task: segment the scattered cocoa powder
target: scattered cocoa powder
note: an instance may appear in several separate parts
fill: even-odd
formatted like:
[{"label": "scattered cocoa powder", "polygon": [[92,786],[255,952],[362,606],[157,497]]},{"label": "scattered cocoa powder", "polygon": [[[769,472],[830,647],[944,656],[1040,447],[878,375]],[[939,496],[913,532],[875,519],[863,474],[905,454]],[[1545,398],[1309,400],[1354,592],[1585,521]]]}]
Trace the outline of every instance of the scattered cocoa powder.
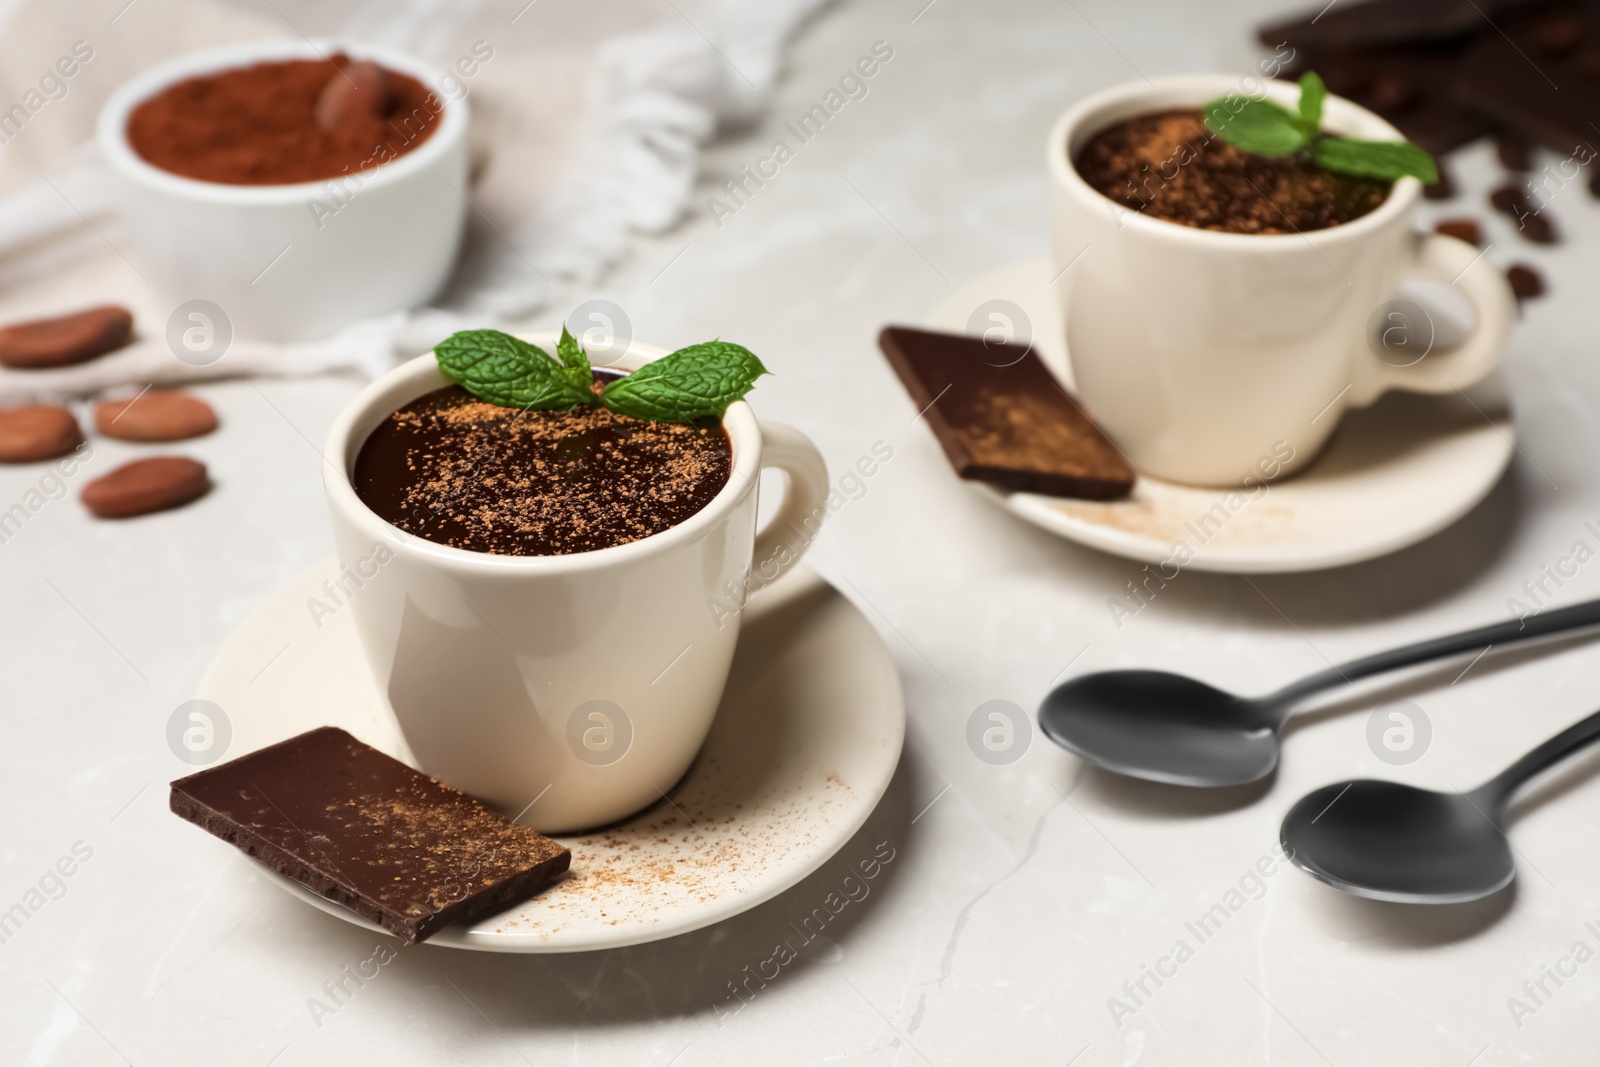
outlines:
[{"label": "scattered cocoa powder", "polygon": [[1392,183],[1334,173],[1296,156],[1269,158],[1246,153],[1210,133],[1198,108],[1144,114],[1117,123],[1096,134],[1082,149],[1074,165],[1085,180],[1102,194],[1132,210],[1196,228],[1237,233],[1270,235],[1321,229],[1343,224],[1374,210],[1387,198]]},{"label": "scattered cocoa powder", "polygon": [[[134,150],[152,165],[189,178],[229,184],[284,184],[325,180],[377,166],[418,147],[432,134],[444,104],[418,80],[337,54],[329,60],[293,60],[268,62],[202,75],[174,84],[138,105],[128,118],[127,135]],[[329,89],[334,79],[344,82],[352,65],[357,75],[348,89]],[[376,82],[368,67],[385,75]],[[318,122],[319,100],[325,122]]]}]

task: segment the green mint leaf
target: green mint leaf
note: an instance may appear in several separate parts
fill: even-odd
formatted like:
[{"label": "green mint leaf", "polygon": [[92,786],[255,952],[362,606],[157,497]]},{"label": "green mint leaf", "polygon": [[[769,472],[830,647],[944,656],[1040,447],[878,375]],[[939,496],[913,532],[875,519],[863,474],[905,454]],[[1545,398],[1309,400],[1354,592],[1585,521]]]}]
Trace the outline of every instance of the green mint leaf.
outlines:
[{"label": "green mint leaf", "polygon": [[1206,124],[1211,131],[1223,140],[1249,153],[1269,157],[1287,156],[1306,146],[1310,137],[1297,114],[1273,102],[1235,95],[1228,95],[1209,102],[1203,108]]},{"label": "green mint leaf", "polygon": [[536,410],[567,410],[579,404],[594,402],[592,391],[575,383],[547,353],[535,346],[497,330],[481,329],[457,332],[435,346],[435,355],[442,372],[478,398],[498,405]]},{"label": "green mint leaf", "polygon": [[1323,107],[1327,92],[1323,81],[1315,72],[1307,71],[1300,80],[1300,92],[1298,107],[1300,117],[1308,136],[1315,136],[1321,128]]},{"label": "green mint leaf", "polygon": [[598,399],[591,387],[594,380],[591,366],[586,353],[575,337],[571,335],[564,324],[557,348],[557,353],[561,360],[562,366],[558,373],[576,388],[582,389],[588,404],[598,404]]},{"label": "green mint leaf", "polygon": [[1417,145],[1403,141],[1373,141],[1322,135],[1312,143],[1310,153],[1313,161],[1329,170],[1352,175],[1390,180],[1414,176],[1425,183],[1437,182],[1438,178],[1437,168],[1431,155]]},{"label": "green mint leaf", "polygon": [[586,375],[591,373],[589,361],[585,352],[564,324],[557,348],[557,353],[565,369],[582,371]]},{"label": "green mint leaf", "polygon": [[601,402],[612,411],[646,421],[687,423],[706,418],[720,418],[731,403],[745,396],[759,376],[769,373],[753,353],[738,345],[717,340],[682,348],[606,385]]}]

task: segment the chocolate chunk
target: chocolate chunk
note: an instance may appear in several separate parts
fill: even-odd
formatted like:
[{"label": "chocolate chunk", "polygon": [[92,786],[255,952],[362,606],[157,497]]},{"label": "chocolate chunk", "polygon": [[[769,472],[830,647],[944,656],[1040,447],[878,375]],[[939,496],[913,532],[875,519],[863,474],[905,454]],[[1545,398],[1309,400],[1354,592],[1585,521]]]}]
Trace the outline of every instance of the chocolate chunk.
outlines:
[{"label": "chocolate chunk", "polygon": [[1534,145],[1531,141],[1517,134],[1502,132],[1496,136],[1496,151],[1500,164],[1510,170],[1524,172],[1532,170]]},{"label": "chocolate chunk", "polygon": [[1556,153],[1586,163],[1595,157],[1600,138],[1589,121],[1600,112],[1600,82],[1587,72],[1583,50],[1561,57],[1530,58],[1530,29],[1513,26],[1505,33],[1482,34],[1462,58],[1455,90],[1458,100],[1495,121],[1498,125],[1540,141]]},{"label": "chocolate chunk", "polygon": [[1571,10],[1553,10],[1537,17],[1530,26],[1527,35],[1529,50],[1532,54],[1541,58],[1554,59],[1565,57],[1576,51],[1589,37],[1589,28],[1581,16]]},{"label": "chocolate chunk", "polygon": [[1590,81],[1600,82],[1600,42],[1592,42],[1585,45],[1579,53],[1576,62],[1577,69],[1581,76]]},{"label": "chocolate chunk", "polygon": [[1419,40],[1445,39],[1479,29],[1487,18],[1540,4],[1541,0],[1367,0],[1357,3],[1324,4],[1320,0],[1297,17],[1264,26],[1257,33],[1261,43],[1272,47],[1284,41],[1298,48],[1347,48]]},{"label": "chocolate chunk", "polygon": [[0,329],[0,365],[18,369],[41,369],[80,363],[125,346],[131,338],[132,316],[124,307],[105,305],[62,316],[19,323]]},{"label": "chocolate chunk", "polygon": [[1481,247],[1482,242],[1480,225],[1477,220],[1470,218],[1456,218],[1439,221],[1434,227],[1436,232]]},{"label": "chocolate chunk", "polygon": [[1535,268],[1525,264],[1514,264],[1507,270],[1507,279],[1518,301],[1542,296],[1545,288],[1543,277]]},{"label": "chocolate chunk", "polygon": [[1125,497],[1132,489],[1135,474],[1115,447],[1057,382],[1031,348],[903,327],[888,327],[879,335],[881,349],[936,436],[959,477],[988,482],[1007,490],[1103,500]]},{"label": "chocolate chunk", "polygon": [[1342,52],[1317,50],[1303,52],[1297,59],[1297,73],[1313,69],[1323,76],[1330,91],[1370,108],[1396,125],[1406,137],[1437,156],[1490,132],[1488,121],[1459,104],[1454,89],[1463,42],[1452,42],[1443,46],[1433,43],[1393,45]]},{"label": "chocolate chunk", "polygon": [[218,422],[215,412],[204,400],[179,390],[148,389],[133,397],[103,401],[96,405],[94,415],[97,430],[106,436],[128,441],[159,442],[182,440],[204,435],[216,429]]},{"label": "chocolate chunk", "polygon": [[210,487],[206,467],[197,461],[182,457],[153,457],[128,463],[89,483],[81,492],[81,499],[90,512],[100,518],[128,518],[181,506],[204,495]]},{"label": "chocolate chunk", "polygon": [[1381,71],[1382,63],[1371,50],[1351,50],[1347,51],[1318,52],[1313,57],[1302,57],[1312,61],[1297,65],[1292,81],[1308,70],[1315,69],[1329,88],[1341,95],[1354,98],[1368,94]]},{"label": "chocolate chunk", "polygon": [[394,91],[386,71],[371,61],[351,61],[329,80],[317,99],[314,112],[317,124],[324,129],[336,131],[347,128],[361,129],[374,118],[387,114],[394,102]]},{"label": "chocolate chunk", "polygon": [[1384,114],[1401,132],[1405,137],[1437,157],[1469,143],[1485,135],[1492,128],[1486,120],[1448,98],[1429,97],[1408,112],[1396,114]]},{"label": "chocolate chunk", "polygon": [[423,941],[444,927],[528,897],[570,865],[569,849],[496,813],[473,798],[374,749],[335,727],[322,727],[171,783],[171,811],[238,847],[273,870],[376,923],[410,943]]},{"label": "chocolate chunk", "polygon": [[67,408],[51,405],[30,405],[0,410],[0,462],[7,463],[37,462],[67,454],[83,442],[83,436],[76,420]]}]

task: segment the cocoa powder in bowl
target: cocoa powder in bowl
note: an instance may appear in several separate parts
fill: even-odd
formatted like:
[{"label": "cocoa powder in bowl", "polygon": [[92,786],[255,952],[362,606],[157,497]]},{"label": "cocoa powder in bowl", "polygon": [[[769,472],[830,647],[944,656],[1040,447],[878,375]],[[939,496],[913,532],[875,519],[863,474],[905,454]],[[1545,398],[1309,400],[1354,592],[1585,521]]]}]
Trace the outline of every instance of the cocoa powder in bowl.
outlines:
[{"label": "cocoa powder in bowl", "polygon": [[[228,184],[269,185],[321,181],[376,167],[420,146],[435,131],[444,103],[417,79],[336,54],[330,60],[302,59],[264,62],[200,75],[173,84],[134,107],[127,122],[126,136],[135,153],[152,165],[183,177]],[[317,105],[331,85],[335,94],[348,79],[366,86],[370,69],[381,69],[384,92],[352,94],[371,102],[366,108],[339,107],[336,122],[328,122],[330,107]]]}]

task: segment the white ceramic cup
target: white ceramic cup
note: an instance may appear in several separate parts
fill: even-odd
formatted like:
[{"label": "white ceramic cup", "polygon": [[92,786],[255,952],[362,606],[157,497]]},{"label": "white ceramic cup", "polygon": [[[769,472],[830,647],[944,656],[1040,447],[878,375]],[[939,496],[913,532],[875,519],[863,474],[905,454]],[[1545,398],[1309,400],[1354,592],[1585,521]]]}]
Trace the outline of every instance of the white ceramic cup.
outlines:
[{"label": "white ceramic cup", "polygon": [[[1206,231],[1136,213],[1098,193],[1078,174],[1071,161],[1091,137],[1112,123],[1146,112],[1198,105],[1241,88],[1237,76],[1185,75],[1127,84],[1092,95],[1060,116],[1047,141],[1056,296],[1063,312],[1073,383],[1088,408],[1140,473],[1180,483],[1230,485],[1292,471],[1313,459],[1347,407],[1365,406],[1390,389],[1449,394],[1485,378],[1500,357],[1514,320],[1514,298],[1504,277],[1471,246],[1454,238],[1413,232],[1409,222],[1422,188],[1416,178],[1401,179],[1378,209],[1347,224],[1301,234],[1249,235]],[[1448,351],[1426,351],[1432,334],[1411,308],[1391,304],[1406,274],[1453,284],[1471,300],[1477,323],[1465,342]],[[1400,133],[1380,117],[1348,101],[1330,95],[1325,104],[1324,126],[1342,134],[1370,139],[1400,139]],[[1266,96],[1294,110],[1299,87],[1270,81]]]},{"label": "white ceramic cup", "polygon": [[[120,218],[130,238],[130,260],[176,306],[203,299],[221,308],[236,335],[270,342],[321,339],[355,321],[424,304],[442,287],[453,265],[465,221],[467,107],[439,96],[439,70],[406,55],[373,45],[330,41],[270,40],[234,43],[183,55],[143,72],[113,93],[99,113],[96,142],[118,177],[116,195]],[[413,77],[434,92],[441,109],[431,134],[415,149],[349,176],[328,181],[274,185],[240,185],[195,180],[160,169],[141,158],[127,141],[128,114],[139,104],[172,84],[195,76],[267,61],[320,58],[340,51]]]},{"label": "white ceramic cup", "polygon": [[[745,598],[798,561],[824,516],[828,484],[824,461],[807,437],[785,425],[759,422],[743,400],[730,405],[722,421],[732,446],[730,481],[701,511],[665,531],[629,544],[561,556],[494,555],[453,548],[405,533],[382,519],[359,499],[349,477],[368,433],[400,406],[449,383],[431,354],[407,362],[368,387],[337,416],[327,438],[324,480],[341,568],[341,585],[372,672],[420,768],[545,832],[572,831],[616,821],[660,800],[685,773],[709,732],[731,664]],[[764,532],[756,533],[759,473],[766,466],[788,475],[786,495]],[[666,353],[634,342],[612,367],[630,371]],[[553,352],[556,334],[526,338]]]}]

